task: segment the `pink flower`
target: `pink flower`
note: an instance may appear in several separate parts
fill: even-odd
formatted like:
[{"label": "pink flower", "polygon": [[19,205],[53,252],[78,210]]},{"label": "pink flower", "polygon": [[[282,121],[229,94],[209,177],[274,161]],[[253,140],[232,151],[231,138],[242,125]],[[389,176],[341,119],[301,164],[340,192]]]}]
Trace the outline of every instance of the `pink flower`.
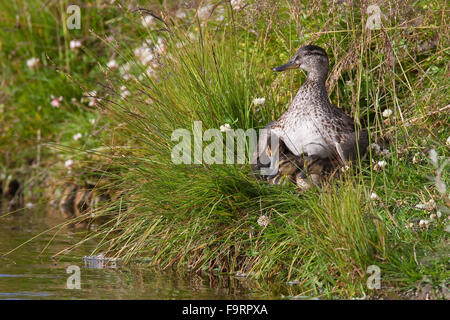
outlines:
[{"label": "pink flower", "polygon": [[155,20],[153,16],[149,15],[148,15],[144,17],[142,17],[141,21],[142,19],[142,24],[144,27],[148,27],[152,26],[155,22],[154,20]]},{"label": "pink flower", "polygon": [[238,10],[242,9],[243,5],[242,0],[231,0],[230,3],[233,9],[237,11],[240,11]]},{"label": "pink flower", "polygon": [[118,68],[119,68],[119,66],[117,62],[113,59],[111,60],[107,63],[107,67],[112,70],[114,70]]},{"label": "pink flower", "polygon": [[52,98],[51,105],[54,107],[59,108],[61,105],[61,101],[62,103],[63,98],[62,96],[58,97],[56,97],[52,95],[51,96],[51,100]]}]

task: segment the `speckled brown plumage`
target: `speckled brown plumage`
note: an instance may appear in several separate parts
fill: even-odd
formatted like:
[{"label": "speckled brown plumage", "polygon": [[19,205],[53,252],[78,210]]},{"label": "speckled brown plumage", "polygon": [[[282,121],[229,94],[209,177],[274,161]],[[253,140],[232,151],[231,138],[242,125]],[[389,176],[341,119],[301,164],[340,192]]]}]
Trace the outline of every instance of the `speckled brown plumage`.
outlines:
[{"label": "speckled brown plumage", "polygon": [[[277,71],[283,71],[287,69],[301,68],[307,71],[307,78],[305,82],[300,88],[287,111],[277,120],[272,122],[265,127],[268,131],[266,136],[260,137],[257,155],[258,160],[263,154],[272,157],[270,146],[270,135],[276,135],[280,140],[280,158],[278,166],[280,170],[275,175],[263,177],[273,183],[280,183],[282,176],[287,176],[287,180],[296,181],[307,178],[307,172],[313,168],[314,174],[318,174],[318,171],[331,171],[333,167],[358,158],[358,152],[361,157],[365,154],[368,143],[367,131],[359,129],[351,118],[330,102],[325,85],[326,78],[328,71],[328,57],[325,50],[317,46],[309,45],[299,49],[293,59],[284,65],[273,69]],[[255,172],[263,166],[259,160],[253,168]],[[288,168],[288,161],[292,167]]]}]

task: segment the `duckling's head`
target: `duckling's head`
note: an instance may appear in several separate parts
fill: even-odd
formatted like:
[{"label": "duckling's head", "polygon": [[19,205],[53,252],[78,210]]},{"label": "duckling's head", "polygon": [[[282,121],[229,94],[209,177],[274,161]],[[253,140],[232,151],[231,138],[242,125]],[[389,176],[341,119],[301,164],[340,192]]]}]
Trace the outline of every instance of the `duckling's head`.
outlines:
[{"label": "duckling's head", "polygon": [[328,56],[325,50],[319,46],[313,45],[308,45],[300,48],[296,53],[293,58],[283,65],[273,68],[273,71],[284,71],[290,69],[295,69],[299,68],[304,70],[308,73],[308,77],[324,79],[328,73],[329,63]]}]

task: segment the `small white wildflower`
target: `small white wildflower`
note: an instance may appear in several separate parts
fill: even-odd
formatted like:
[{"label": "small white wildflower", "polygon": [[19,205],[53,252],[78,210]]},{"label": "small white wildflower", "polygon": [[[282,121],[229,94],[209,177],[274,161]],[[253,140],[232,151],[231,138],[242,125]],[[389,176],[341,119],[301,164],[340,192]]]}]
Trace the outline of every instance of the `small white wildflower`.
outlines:
[{"label": "small white wildflower", "polygon": [[211,13],[212,7],[211,5],[206,5],[208,6],[204,6],[198,9],[197,13],[199,20],[203,21],[204,20],[208,19]]},{"label": "small white wildflower", "polygon": [[387,165],[387,162],[383,160],[382,161],[378,161],[377,164],[379,168],[383,170]]},{"label": "small white wildflower", "polygon": [[87,99],[89,107],[92,107],[96,105],[98,100],[96,97],[97,93],[98,92],[94,90],[92,91],[91,91],[84,95],[88,96],[84,98],[81,100],[86,101]]},{"label": "small white wildflower", "polygon": [[134,52],[134,53],[136,57],[141,63],[141,64],[146,65],[154,59],[154,55],[151,49],[145,44],[142,45],[144,46],[135,49]]},{"label": "small white wildflower", "polygon": [[124,64],[120,67],[119,72],[122,74],[126,74],[130,72],[131,68],[131,66],[129,62],[128,62]]},{"label": "small white wildflower", "polygon": [[142,17],[142,24],[144,27],[148,27],[152,26],[155,22],[154,20],[155,20],[153,16],[149,15],[148,15],[144,17]]},{"label": "small white wildflower", "polygon": [[435,203],[434,199],[430,199],[426,204],[426,210],[428,211],[432,211],[432,210],[436,209],[436,201]]},{"label": "small white wildflower", "polygon": [[131,78],[130,72],[131,68],[130,63],[127,62],[119,68],[119,71],[122,76],[123,79],[127,81]]},{"label": "small white wildflower", "polygon": [[263,215],[259,217],[257,221],[258,225],[260,225],[260,226],[265,228],[266,227],[267,227],[270,222],[270,219],[265,215]]},{"label": "small white wildflower", "polygon": [[440,219],[442,216],[442,212],[438,210],[436,214],[438,219]]},{"label": "small white wildflower", "polygon": [[95,124],[96,120],[97,119],[91,119],[88,121],[92,124]]},{"label": "small white wildflower", "polygon": [[223,132],[231,131],[232,130],[230,125],[228,123],[224,123],[226,124],[220,126],[220,131]]},{"label": "small white wildflower", "polygon": [[243,5],[242,0],[231,0],[230,3],[233,9],[237,11],[240,11],[238,10],[242,9]]},{"label": "small white wildflower", "polygon": [[73,160],[69,159],[70,160],[66,160],[65,163],[65,167],[69,170],[71,170],[73,166],[74,163]]},{"label": "small white wildflower", "polygon": [[370,198],[372,201],[380,199],[379,198],[379,196],[374,192],[372,192],[370,196]]},{"label": "small white wildflower", "polygon": [[111,60],[107,63],[107,67],[112,70],[114,70],[118,68],[119,66],[117,62],[113,59]]},{"label": "small white wildflower", "polygon": [[52,98],[51,104],[52,106],[57,108],[60,107],[61,103],[63,99],[63,97],[62,96],[58,97],[56,97],[52,95],[51,96],[51,100]]},{"label": "small white wildflower", "polygon": [[382,117],[388,118],[392,115],[393,111],[390,109],[385,109],[382,114],[384,116]]},{"label": "small white wildflower", "polygon": [[82,45],[81,41],[77,40],[71,40],[70,43],[70,49],[75,52],[78,51],[78,50],[81,46]]},{"label": "small white wildflower", "polygon": [[450,136],[449,136],[446,141],[446,145],[450,147]]},{"label": "small white wildflower", "polygon": [[412,223],[408,223],[406,226],[407,229],[412,229],[414,226],[414,224]]},{"label": "small white wildflower", "polygon": [[431,214],[429,218],[430,218],[430,221],[432,221],[436,220],[436,216],[437,218],[436,214]]},{"label": "small white wildflower", "polygon": [[34,69],[38,67],[40,60],[37,58],[33,57],[29,59],[26,62],[27,66],[31,69]]},{"label": "small white wildflower", "polygon": [[432,199],[430,199],[427,203],[423,203],[415,205],[415,208],[418,209],[422,210],[431,211],[435,209],[436,209],[436,202]]},{"label": "small white wildflower", "polygon": [[73,138],[76,142],[77,141],[81,139],[82,138],[82,134],[80,133],[78,133],[74,135]]},{"label": "small white wildflower", "polygon": [[121,97],[124,99],[129,96],[131,95],[130,91],[128,91],[126,86],[121,86],[120,91],[121,89]]},{"label": "small white wildflower", "polygon": [[30,209],[34,207],[34,204],[30,202],[26,203],[25,207],[28,209]]},{"label": "small white wildflower", "polygon": [[340,168],[341,172],[347,172],[350,168],[350,166],[348,165],[346,165]]},{"label": "small white wildflower", "polygon": [[265,98],[254,98],[252,102],[255,106],[262,105],[266,104],[265,103]]},{"label": "small white wildflower", "polygon": [[167,48],[166,43],[164,38],[160,37],[159,37],[157,41],[157,43],[155,47],[155,52],[160,55],[163,55],[167,50]]},{"label": "small white wildflower", "polygon": [[420,220],[419,223],[419,227],[424,228],[428,228],[429,224],[429,221],[424,219],[422,220]]},{"label": "small white wildflower", "polygon": [[377,154],[380,153],[381,149],[381,148],[378,144],[374,143],[372,143],[371,147],[373,151]]}]

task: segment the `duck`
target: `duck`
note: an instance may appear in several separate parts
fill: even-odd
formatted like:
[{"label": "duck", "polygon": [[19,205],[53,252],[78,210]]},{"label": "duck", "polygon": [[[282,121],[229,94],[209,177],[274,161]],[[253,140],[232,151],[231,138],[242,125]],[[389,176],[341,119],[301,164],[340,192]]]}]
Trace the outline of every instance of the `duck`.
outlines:
[{"label": "duck", "polygon": [[341,109],[331,103],[328,94],[325,84],[329,70],[329,60],[328,55],[324,49],[318,46],[310,44],[302,47],[297,51],[293,58],[283,65],[273,68],[274,72],[280,72],[293,69],[301,69],[305,71],[307,76],[287,110],[276,120],[271,122],[261,131],[257,149],[254,155],[252,171],[260,178],[268,181],[272,184],[283,184],[289,181],[296,183],[298,187],[303,190],[320,183],[322,177],[339,167],[364,157],[369,142],[367,130],[361,129],[350,116]]}]

